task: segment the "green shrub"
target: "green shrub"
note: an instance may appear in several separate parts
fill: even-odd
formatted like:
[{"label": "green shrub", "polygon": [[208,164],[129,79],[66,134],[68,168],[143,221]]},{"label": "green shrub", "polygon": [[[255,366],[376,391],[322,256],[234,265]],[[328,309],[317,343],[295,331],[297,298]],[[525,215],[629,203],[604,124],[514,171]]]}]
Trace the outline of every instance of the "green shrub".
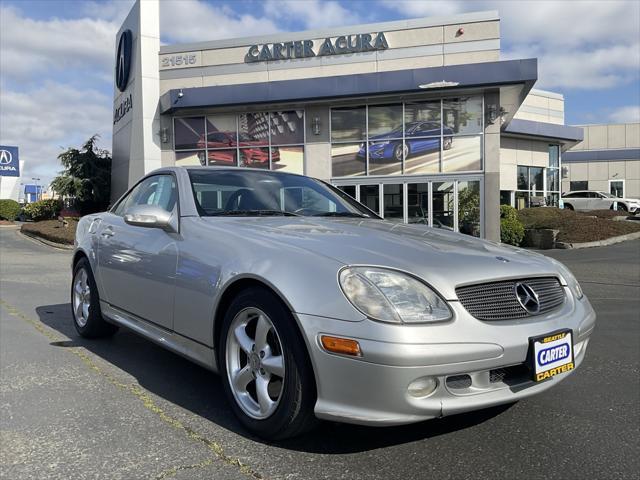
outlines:
[{"label": "green shrub", "polygon": [[0,219],[9,221],[13,221],[17,218],[20,213],[21,209],[19,203],[14,200],[8,199],[2,199],[0,202]]},{"label": "green shrub", "polygon": [[524,227],[518,216],[516,209],[508,205],[502,205],[500,208],[500,214],[501,218],[500,222],[501,228],[501,242],[504,243],[516,246],[520,245],[524,237]]},{"label": "green shrub", "polygon": [[48,220],[56,218],[63,206],[62,201],[57,199],[47,199],[31,203],[24,207],[24,211],[27,216],[34,221]]}]

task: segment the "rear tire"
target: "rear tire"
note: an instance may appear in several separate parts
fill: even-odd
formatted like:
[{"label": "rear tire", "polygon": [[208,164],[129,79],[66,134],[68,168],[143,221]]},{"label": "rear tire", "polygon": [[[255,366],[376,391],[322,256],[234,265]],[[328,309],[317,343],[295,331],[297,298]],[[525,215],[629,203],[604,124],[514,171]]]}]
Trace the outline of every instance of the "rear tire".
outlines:
[{"label": "rear tire", "polygon": [[117,332],[118,327],[105,321],[101,313],[99,296],[97,286],[89,262],[86,258],[81,258],[74,268],[71,289],[71,307],[74,326],[79,335],[85,338],[98,338],[110,336]]},{"label": "rear tire", "polygon": [[291,314],[278,297],[265,288],[251,287],[239,293],[225,313],[219,343],[219,362],[225,393],[235,414],[243,425],[255,435],[270,440],[279,440],[297,436],[314,427],[317,422],[313,410],[316,399],[315,380],[303,339]]}]

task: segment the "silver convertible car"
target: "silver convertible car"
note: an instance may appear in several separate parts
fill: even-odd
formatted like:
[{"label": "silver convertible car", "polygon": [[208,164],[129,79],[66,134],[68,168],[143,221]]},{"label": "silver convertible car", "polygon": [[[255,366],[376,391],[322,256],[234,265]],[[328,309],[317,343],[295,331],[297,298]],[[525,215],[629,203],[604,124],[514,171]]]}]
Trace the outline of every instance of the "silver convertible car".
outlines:
[{"label": "silver convertible car", "polygon": [[258,436],[276,440],[300,434],[322,419],[369,425],[399,425],[512,402],[551,388],[581,365],[595,322],[595,313],[573,275],[563,265],[544,256],[436,228],[387,222],[346,194],[324,182],[304,176],[253,169],[201,167],[172,167],[154,171],[139,181],[107,212],[82,217],[77,228],[71,295],[74,326],[82,337],[107,337],[123,326],[221,375],[230,404],[244,426]]}]

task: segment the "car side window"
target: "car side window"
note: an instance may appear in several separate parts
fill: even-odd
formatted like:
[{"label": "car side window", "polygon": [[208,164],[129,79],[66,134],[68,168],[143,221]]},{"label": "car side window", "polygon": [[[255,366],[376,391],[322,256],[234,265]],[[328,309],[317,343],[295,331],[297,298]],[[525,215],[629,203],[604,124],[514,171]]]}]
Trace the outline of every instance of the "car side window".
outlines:
[{"label": "car side window", "polygon": [[177,200],[177,186],[173,175],[155,175],[145,179],[141,182],[121,201],[113,212],[116,215],[123,216],[128,210],[137,205],[156,205],[169,212],[174,210]]}]

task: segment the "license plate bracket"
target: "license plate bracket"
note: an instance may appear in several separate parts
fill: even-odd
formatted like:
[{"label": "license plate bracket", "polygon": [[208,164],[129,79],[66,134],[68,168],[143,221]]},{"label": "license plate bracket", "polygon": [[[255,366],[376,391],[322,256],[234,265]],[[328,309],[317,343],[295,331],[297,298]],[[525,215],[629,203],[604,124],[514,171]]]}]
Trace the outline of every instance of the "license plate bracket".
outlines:
[{"label": "license plate bracket", "polygon": [[533,381],[538,382],[545,381],[559,374],[568,372],[575,368],[573,343],[573,331],[570,329],[561,329],[553,332],[538,336],[529,338],[529,358],[528,365],[531,371]]}]

